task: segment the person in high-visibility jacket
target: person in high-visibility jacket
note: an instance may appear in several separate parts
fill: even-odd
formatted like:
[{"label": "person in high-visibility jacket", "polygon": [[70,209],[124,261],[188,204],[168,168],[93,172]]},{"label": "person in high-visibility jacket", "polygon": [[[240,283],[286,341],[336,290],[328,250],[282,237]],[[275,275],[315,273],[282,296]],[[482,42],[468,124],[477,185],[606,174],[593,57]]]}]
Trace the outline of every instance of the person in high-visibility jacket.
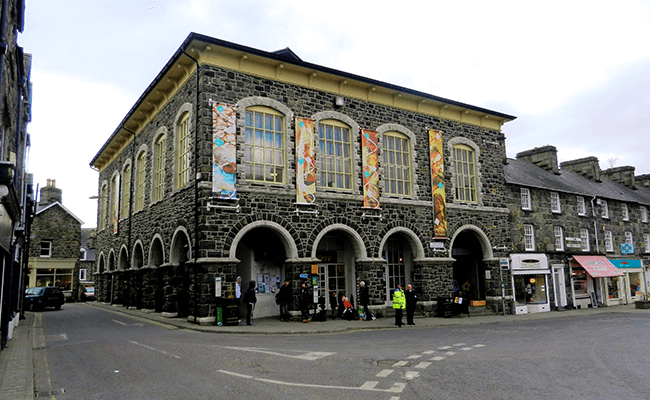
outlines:
[{"label": "person in high-visibility jacket", "polygon": [[403,326],[402,318],[403,314],[403,310],[406,308],[406,304],[405,297],[401,284],[398,284],[398,287],[395,289],[393,297],[393,302],[392,306],[395,310],[395,325],[399,327]]}]

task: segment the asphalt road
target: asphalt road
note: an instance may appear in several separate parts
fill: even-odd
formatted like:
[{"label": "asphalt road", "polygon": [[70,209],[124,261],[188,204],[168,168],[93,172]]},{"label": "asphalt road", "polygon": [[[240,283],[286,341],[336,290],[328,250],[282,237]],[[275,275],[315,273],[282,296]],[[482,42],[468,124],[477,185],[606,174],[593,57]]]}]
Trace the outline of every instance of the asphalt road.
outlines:
[{"label": "asphalt road", "polygon": [[527,322],[459,327],[394,329],[318,335],[279,335],[213,334],[179,329],[171,326],[108,312],[81,304],[66,304],[61,311],[35,312],[35,385],[40,399],[239,399],[455,399],[650,399],[650,382],[647,378],[650,358],[650,320],[643,314],[608,314]]}]

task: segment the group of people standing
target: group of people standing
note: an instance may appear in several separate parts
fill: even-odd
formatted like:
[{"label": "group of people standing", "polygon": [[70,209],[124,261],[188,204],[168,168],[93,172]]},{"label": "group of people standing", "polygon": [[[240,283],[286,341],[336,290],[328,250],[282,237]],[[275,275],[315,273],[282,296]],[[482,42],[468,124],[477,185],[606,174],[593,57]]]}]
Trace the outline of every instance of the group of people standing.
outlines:
[{"label": "group of people standing", "polygon": [[392,306],[395,311],[395,325],[399,327],[403,326],[403,310],[406,310],[407,318],[407,325],[415,325],[413,319],[417,301],[417,296],[411,284],[407,285],[407,289],[405,293],[399,283],[393,294],[393,304]]},{"label": "group of people standing", "polygon": [[[331,319],[340,318],[350,320],[358,319],[365,320],[375,320],[376,318],[369,308],[370,301],[369,288],[362,280],[359,284],[359,309],[355,310],[350,299],[343,294],[329,291],[330,306],[332,311]],[[393,308],[395,312],[395,325],[399,327],[403,326],[403,310],[406,310],[407,325],[415,325],[413,319],[417,300],[417,296],[411,284],[407,285],[406,293],[399,283],[393,294]],[[246,306],[246,325],[253,325],[252,318],[257,299],[256,292],[256,281],[250,280],[248,289],[242,294],[241,289],[241,277],[237,277],[235,289],[235,296]],[[285,280],[275,297],[276,303],[280,308],[280,320],[285,323],[290,321],[288,309],[293,300],[292,292],[289,280]],[[306,283],[302,281],[299,299],[301,314],[303,322],[310,322],[311,318],[309,311],[310,306],[314,303],[314,298]],[[325,320],[326,313],[324,308],[321,312],[321,320]]]}]

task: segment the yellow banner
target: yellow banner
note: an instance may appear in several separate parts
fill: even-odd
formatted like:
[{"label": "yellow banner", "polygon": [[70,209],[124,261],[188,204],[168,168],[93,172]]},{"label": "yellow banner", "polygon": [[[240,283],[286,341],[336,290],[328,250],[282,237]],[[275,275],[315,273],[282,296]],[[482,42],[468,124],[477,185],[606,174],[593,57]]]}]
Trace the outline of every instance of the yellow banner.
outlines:
[{"label": "yellow banner", "polygon": [[432,192],[434,213],[434,236],[437,238],[447,238],[447,233],[446,199],[444,181],[444,165],[442,135],[441,131],[429,130],[430,161],[431,169]]}]

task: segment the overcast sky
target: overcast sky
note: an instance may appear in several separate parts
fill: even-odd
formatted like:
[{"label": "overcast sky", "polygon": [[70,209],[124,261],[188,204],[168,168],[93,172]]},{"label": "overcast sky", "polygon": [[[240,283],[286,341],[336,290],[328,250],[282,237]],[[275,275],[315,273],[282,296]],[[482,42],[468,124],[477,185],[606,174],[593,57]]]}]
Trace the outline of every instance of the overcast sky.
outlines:
[{"label": "overcast sky", "polygon": [[88,165],[139,97],[191,31],[267,51],[289,47],[305,61],[516,116],[516,120],[503,126],[509,158],[518,152],[547,144],[557,146],[560,161],[596,155],[605,170],[615,158],[615,166],[635,165],[637,175],[650,173],[650,25],[650,1],[408,1],[356,0],[317,2],[302,0],[278,1],[156,0],[27,0],[25,32],[17,39],[26,52],[33,54],[33,119],[27,130],[31,133],[30,171],[41,188],[51,177],[63,191],[63,205],[85,222],[84,227],[95,227],[97,201],[88,198],[98,193],[98,175]]}]

